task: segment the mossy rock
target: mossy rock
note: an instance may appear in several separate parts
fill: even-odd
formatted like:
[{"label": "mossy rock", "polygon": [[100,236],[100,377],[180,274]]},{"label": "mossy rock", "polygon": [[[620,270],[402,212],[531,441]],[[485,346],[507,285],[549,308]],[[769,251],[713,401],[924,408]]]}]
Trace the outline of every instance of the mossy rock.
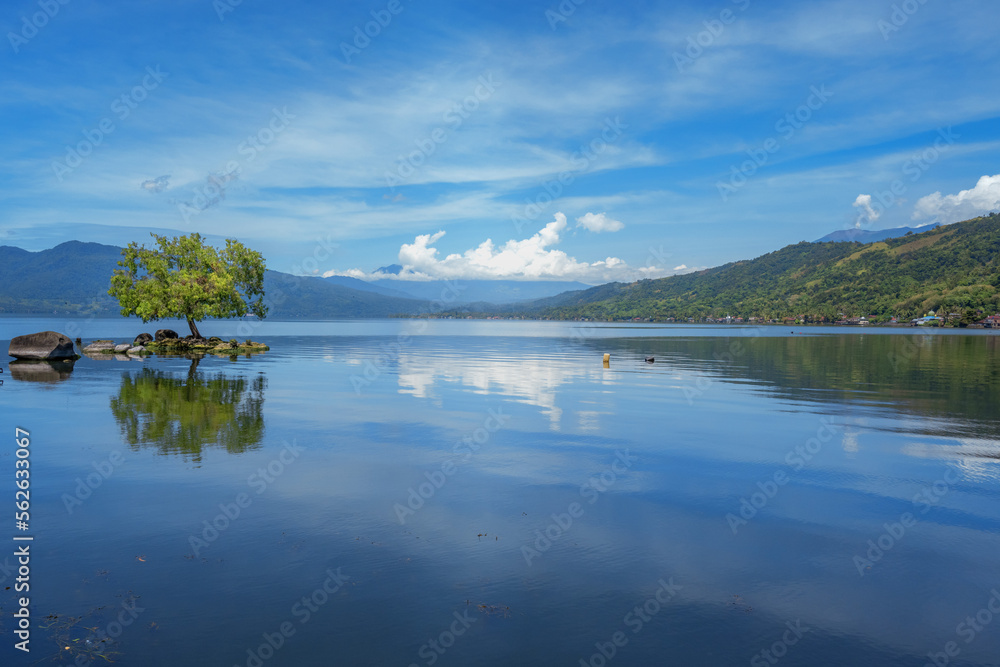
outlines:
[{"label": "mossy rock", "polygon": [[203,339],[195,339],[179,338],[177,339],[166,339],[159,342],[151,342],[146,345],[147,349],[154,352],[167,351],[172,352],[191,350],[210,350],[215,344]]},{"label": "mossy rock", "polygon": [[265,344],[248,340],[242,343],[238,343],[235,347],[228,342],[223,342],[216,337],[211,339],[194,341],[187,339],[167,339],[160,342],[152,342],[145,345],[146,352],[164,355],[181,355],[191,353],[208,353],[229,356],[234,355],[260,353],[270,349]]},{"label": "mossy rock", "polygon": [[209,351],[213,354],[229,356],[233,356],[241,354],[249,355],[263,352],[269,350],[269,346],[261,343],[248,340],[242,343],[239,343],[234,347],[228,342],[217,344]]}]

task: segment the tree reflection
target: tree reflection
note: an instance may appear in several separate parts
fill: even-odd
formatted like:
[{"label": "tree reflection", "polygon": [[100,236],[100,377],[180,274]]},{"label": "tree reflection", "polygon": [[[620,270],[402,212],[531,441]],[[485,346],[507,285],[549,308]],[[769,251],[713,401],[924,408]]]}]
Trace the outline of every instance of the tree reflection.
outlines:
[{"label": "tree reflection", "polygon": [[111,411],[122,431],[123,440],[134,450],[153,446],[160,454],[178,454],[195,461],[200,461],[203,447],[220,447],[231,453],[240,453],[260,447],[264,432],[262,410],[266,380],[262,374],[250,379],[197,372],[199,360],[193,359],[186,377],[147,368],[136,373],[123,375],[118,395],[110,400]]}]

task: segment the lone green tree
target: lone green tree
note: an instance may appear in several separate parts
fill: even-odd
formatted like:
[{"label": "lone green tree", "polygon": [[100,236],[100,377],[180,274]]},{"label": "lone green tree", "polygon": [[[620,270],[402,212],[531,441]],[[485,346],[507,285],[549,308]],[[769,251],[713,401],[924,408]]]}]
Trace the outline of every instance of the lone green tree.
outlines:
[{"label": "lone green tree", "polygon": [[153,234],[159,249],[147,249],[134,242],[122,250],[123,258],[117,263],[121,268],[114,271],[108,293],[119,301],[122,316],[136,315],[144,321],[175,317],[186,319],[193,337],[202,337],[195,322],[210,317],[218,318],[239,317],[249,313],[263,319],[268,312],[263,300],[264,259],[260,253],[249,249],[233,239],[227,239],[223,251],[207,245],[199,233],[171,238]]}]

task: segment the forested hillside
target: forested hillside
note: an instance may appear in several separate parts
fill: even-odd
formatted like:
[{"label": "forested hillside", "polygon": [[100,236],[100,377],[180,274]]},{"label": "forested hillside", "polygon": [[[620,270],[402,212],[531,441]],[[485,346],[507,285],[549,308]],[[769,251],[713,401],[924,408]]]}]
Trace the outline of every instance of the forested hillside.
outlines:
[{"label": "forested hillside", "polygon": [[533,302],[522,314],[563,319],[587,318],[612,319],[651,318],[655,320],[734,316],[773,319],[798,316],[817,321],[862,316],[881,319],[918,317],[932,310],[966,314],[969,310],[994,313],[1000,310],[1000,215],[994,214],[920,233],[868,244],[847,242],[799,243],[751,260],[735,262],[696,273],[628,284],[615,283]]}]

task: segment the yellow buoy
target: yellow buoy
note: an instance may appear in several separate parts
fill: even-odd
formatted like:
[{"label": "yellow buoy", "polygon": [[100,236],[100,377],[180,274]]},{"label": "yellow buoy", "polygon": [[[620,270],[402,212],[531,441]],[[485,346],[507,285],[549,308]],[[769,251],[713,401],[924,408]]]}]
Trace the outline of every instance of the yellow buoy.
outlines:
[{"label": "yellow buoy", "polygon": [[603,356],[603,365],[608,368],[610,359],[610,354],[606,352]]}]

